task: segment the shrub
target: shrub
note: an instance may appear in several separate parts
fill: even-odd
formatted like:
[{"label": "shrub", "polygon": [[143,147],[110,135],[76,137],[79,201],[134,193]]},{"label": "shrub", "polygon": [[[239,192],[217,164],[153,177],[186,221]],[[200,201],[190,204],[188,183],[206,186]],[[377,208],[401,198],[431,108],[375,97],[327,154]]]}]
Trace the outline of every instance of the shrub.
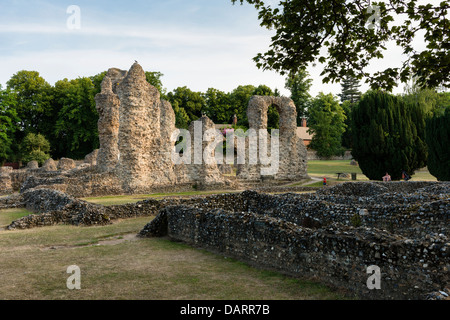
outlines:
[{"label": "shrub", "polygon": [[22,156],[21,159],[22,161],[27,162],[34,160],[36,161],[41,165],[48,159],[51,157],[49,153],[50,149],[50,144],[43,135],[39,134],[29,133],[22,142],[20,147]]},{"label": "shrub", "polygon": [[450,147],[449,149],[450,141],[450,107],[448,107],[442,115],[435,115],[426,121],[426,141],[428,148],[428,171],[440,181],[450,181]]},{"label": "shrub", "polygon": [[380,91],[370,91],[364,95],[352,112],[352,132],[353,144],[352,155],[359,165],[363,173],[371,180],[381,180],[387,171],[394,180],[400,180],[403,170],[412,175],[415,170],[425,167],[427,158],[427,147],[425,141],[425,114],[422,108],[416,103],[407,103],[401,97]]}]

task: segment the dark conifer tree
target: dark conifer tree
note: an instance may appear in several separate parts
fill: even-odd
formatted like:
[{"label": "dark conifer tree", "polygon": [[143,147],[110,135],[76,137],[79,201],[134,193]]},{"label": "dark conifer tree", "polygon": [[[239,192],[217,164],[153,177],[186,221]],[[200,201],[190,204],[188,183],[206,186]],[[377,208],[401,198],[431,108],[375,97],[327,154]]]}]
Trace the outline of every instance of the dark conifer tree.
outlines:
[{"label": "dark conifer tree", "polygon": [[354,103],[358,102],[361,97],[362,94],[359,90],[360,85],[358,79],[352,76],[348,75],[341,81],[342,93],[338,95],[341,99],[341,102],[348,101],[352,103]]},{"label": "dark conifer tree", "polygon": [[427,158],[427,147],[425,141],[425,114],[418,104],[407,103],[400,97],[380,91],[368,91],[352,111],[352,128],[353,144],[352,155],[358,162],[363,173],[371,180],[381,180],[387,171],[395,181],[401,179],[403,170],[411,176],[417,170],[425,166]]},{"label": "dark conifer tree", "polygon": [[450,124],[450,108],[447,108],[443,114],[435,115],[427,120],[426,127],[426,141],[428,148],[428,171],[440,181],[450,181]]}]

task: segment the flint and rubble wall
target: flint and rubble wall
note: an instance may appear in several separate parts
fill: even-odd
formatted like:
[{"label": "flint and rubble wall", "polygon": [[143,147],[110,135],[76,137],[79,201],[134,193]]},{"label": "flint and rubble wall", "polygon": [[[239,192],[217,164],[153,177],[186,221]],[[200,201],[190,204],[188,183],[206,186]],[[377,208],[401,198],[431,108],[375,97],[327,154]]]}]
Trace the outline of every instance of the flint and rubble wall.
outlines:
[{"label": "flint and rubble wall", "polygon": [[[427,293],[443,289],[450,281],[448,269],[449,265],[450,244],[443,239],[436,239],[428,241],[411,240],[376,228],[353,227],[335,223],[325,228],[315,229],[307,228],[282,219],[249,212],[234,212],[221,209],[204,209],[199,207],[171,206],[163,209],[154,221],[141,231],[141,236],[168,236],[172,239],[217,253],[232,257],[259,267],[276,270],[290,275],[316,279],[336,288],[345,290],[351,295],[365,299],[423,299]],[[381,290],[370,290],[367,286],[367,268],[374,265],[381,269]]]},{"label": "flint and rubble wall", "polygon": [[[316,195],[269,195],[248,191],[236,194],[219,195],[167,207],[161,210],[156,218],[144,227],[140,233],[141,237],[166,236],[177,241],[182,241],[194,246],[241,260],[262,268],[273,269],[296,276],[315,278],[333,287],[346,290],[352,295],[365,299],[424,299],[427,293],[438,290],[443,290],[450,285],[450,242],[448,236],[450,212],[449,185],[436,183],[417,183],[406,187],[413,193],[401,193],[393,190],[401,190],[404,185],[399,183],[388,188],[382,185],[372,184],[360,193],[356,199],[365,197],[367,202],[364,206],[368,213],[360,216],[360,226],[355,226],[352,217],[361,212],[362,203],[354,204],[355,198],[341,197],[341,204],[333,204],[323,199],[338,198],[339,188]],[[381,290],[370,290],[367,286],[367,268],[374,265],[381,269]],[[386,189],[392,193],[376,193]]]},{"label": "flint and rubble wall", "polygon": [[[448,232],[450,212],[450,185],[446,183],[409,183],[386,184],[379,183],[354,183],[325,189],[315,194],[288,194],[272,195],[249,191],[185,199],[179,198],[160,200],[151,199],[132,204],[105,207],[80,200],[58,191],[49,189],[33,189],[18,195],[0,198],[0,207],[22,204],[37,213],[13,222],[7,229],[29,228],[57,224],[89,225],[108,224],[116,219],[140,216],[157,216],[138,233],[143,237],[154,236],[164,236],[251,263],[257,266],[303,277],[313,277],[334,287],[346,290],[360,298],[377,299],[422,299],[425,293],[443,289],[449,285],[450,254],[450,244]],[[368,276],[367,267],[371,265],[377,265],[381,271],[382,290],[368,290],[366,283]],[[358,227],[353,220],[356,214],[360,219]],[[348,189],[353,189],[354,196],[347,195]],[[400,192],[406,188],[409,192]]]},{"label": "flint and rubble wall", "polygon": [[[418,238],[436,234],[442,234],[447,235],[450,212],[450,199],[448,195],[450,184],[446,183],[404,183],[392,184],[388,190],[384,185],[375,183],[355,183],[351,182],[312,194],[298,194],[290,193],[274,195],[250,191],[213,195],[205,197],[192,197],[188,199],[145,200],[134,204],[104,207],[99,205],[98,210],[105,210],[109,219],[116,219],[129,216],[149,215],[156,215],[160,209],[166,206],[179,204],[207,209],[221,209],[229,211],[246,212],[251,212],[280,219],[300,225],[312,228],[322,228],[334,223],[339,223],[349,226],[357,226],[379,228],[405,237]],[[0,206],[9,207],[24,205],[30,210],[37,213],[60,210],[66,207],[69,202],[84,202],[57,190],[36,188],[23,192],[20,196],[8,197],[0,199]],[[366,189],[353,196],[344,195],[347,188]],[[407,186],[411,189],[408,193],[394,192]]]}]

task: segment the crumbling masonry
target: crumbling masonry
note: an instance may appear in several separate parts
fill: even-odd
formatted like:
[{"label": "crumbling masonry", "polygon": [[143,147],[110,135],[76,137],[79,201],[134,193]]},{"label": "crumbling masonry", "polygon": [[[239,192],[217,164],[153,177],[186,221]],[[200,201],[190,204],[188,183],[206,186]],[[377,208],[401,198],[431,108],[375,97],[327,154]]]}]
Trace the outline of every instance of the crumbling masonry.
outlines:
[{"label": "crumbling masonry", "polygon": [[[194,186],[199,189],[218,188],[235,188],[248,182],[260,182],[266,177],[262,171],[267,164],[249,162],[250,140],[246,139],[246,150],[245,163],[237,165],[237,179],[226,178],[219,169],[217,163],[195,162],[192,156],[192,163],[173,164],[172,155],[175,144],[173,134],[177,129],[175,125],[175,114],[170,103],[161,99],[158,90],[147,82],[144,69],[136,62],[129,71],[120,70],[116,68],[109,69],[101,85],[101,91],[95,98],[99,118],[98,125],[100,148],[87,156],[84,163],[76,167],[66,158],[59,166],[50,158],[41,169],[31,165],[26,169],[2,172],[0,194],[7,194],[14,190],[24,191],[33,188],[52,188],[78,197],[111,194],[147,193],[157,191],[174,191],[190,189]],[[256,130],[267,130],[267,113],[269,106],[273,104],[280,113],[279,151],[279,164],[276,171],[268,177],[272,181],[299,180],[307,178],[306,165],[306,148],[296,134],[296,109],[292,100],[284,97],[268,97],[254,96],[248,105],[248,116],[250,128]],[[215,125],[206,115],[198,120],[203,133],[210,129],[214,129]],[[201,142],[202,154],[211,141],[205,140]],[[188,127],[192,137],[196,121]],[[214,149],[209,156],[214,157]],[[259,153],[259,144],[255,151]],[[270,138],[268,144],[270,151]]]}]

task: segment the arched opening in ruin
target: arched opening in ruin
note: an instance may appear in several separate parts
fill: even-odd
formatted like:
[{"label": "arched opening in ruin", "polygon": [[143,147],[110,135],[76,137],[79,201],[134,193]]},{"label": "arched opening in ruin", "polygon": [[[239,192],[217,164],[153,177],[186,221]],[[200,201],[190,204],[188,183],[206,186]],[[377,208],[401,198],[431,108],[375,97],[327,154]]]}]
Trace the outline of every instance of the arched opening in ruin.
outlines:
[{"label": "arched opening in ruin", "polygon": [[279,108],[277,105],[273,104],[272,104],[268,107],[267,114],[267,120],[268,118],[267,125],[267,129],[269,132],[270,135],[272,129],[279,129],[279,123],[280,119]]}]

